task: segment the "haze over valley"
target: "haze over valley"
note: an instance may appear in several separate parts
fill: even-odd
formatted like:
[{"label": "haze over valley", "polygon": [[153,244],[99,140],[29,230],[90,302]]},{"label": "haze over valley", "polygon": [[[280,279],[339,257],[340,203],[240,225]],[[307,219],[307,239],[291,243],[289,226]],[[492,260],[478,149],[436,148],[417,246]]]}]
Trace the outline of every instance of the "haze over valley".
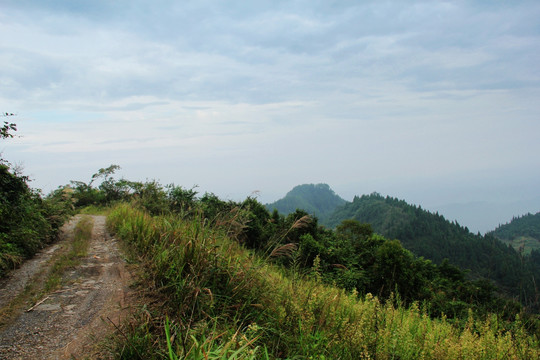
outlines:
[{"label": "haze over valley", "polygon": [[215,193],[224,198],[240,200],[257,190],[262,203],[274,202],[299,183],[327,183],[346,200],[375,191],[419,205],[483,233],[516,216],[540,210],[540,141],[540,68],[540,5],[537,1],[485,2],[364,1],[360,2],[260,1],[248,5],[239,1],[172,2],[168,1],[36,1],[5,0],[0,3],[0,111],[14,113],[20,136],[1,146],[0,152],[32,179],[31,185],[47,193],[72,180],[87,181],[95,170],[113,164],[121,165],[120,177],[145,181],[149,175],[164,184],[173,183]]}]

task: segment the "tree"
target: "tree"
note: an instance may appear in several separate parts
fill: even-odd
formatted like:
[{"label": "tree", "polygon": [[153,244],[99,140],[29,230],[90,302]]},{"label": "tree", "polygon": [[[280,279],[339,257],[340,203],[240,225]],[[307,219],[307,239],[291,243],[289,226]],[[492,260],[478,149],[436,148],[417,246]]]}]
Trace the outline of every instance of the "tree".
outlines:
[{"label": "tree", "polygon": [[94,181],[99,178],[104,178],[103,182],[112,182],[112,176],[116,171],[120,169],[120,165],[115,165],[113,164],[106,168],[100,168],[97,173],[93,174],[90,182],[87,186],[91,186]]},{"label": "tree", "polygon": [[[116,165],[110,165],[109,167],[100,169],[92,175],[90,182],[86,183],[82,181],[71,181],[72,186],[74,187],[74,198],[77,199],[77,206],[81,207],[94,204],[95,205],[109,203],[112,201],[120,199],[127,185],[123,181],[116,182],[112,176],[116,170],[120,169],[120,166]],[[104,179],[98,188],[94,188],[92,185],[96,180],[102,178]]]},{"label": "tree", "polygon": [[178,213],[187,213],[191,211],[195,206],[196,196],[199,192],[195,191],[196,185],[190,189],[185,189],[181,186],[177,186],[173,184],[167,185],[167,198],[169,199],[170,205],[169,205],[171,210]]},{"label": "tree", "polygon": [[[11,131],[15,131],[17,130],[16,125],[15,123],[11,123],[7,121],[3,121],[3,125],[0,129],[0,138],[2,139],[9,138],[13,138],[14,136],[11,132]],[[12,113],[5,113],[0,116],[4,117],[9,117],[16,116]]]},{"label": "tree", "polygon": [[372,235],[373,235],[373,230],[370,224],[363,224],[356,220],[352,219],[348,219],[341,222],[341,224],[337,226],[336,231],[337,236],[347,240],[352,246],[356,251],[359,248],[364,240]]}]

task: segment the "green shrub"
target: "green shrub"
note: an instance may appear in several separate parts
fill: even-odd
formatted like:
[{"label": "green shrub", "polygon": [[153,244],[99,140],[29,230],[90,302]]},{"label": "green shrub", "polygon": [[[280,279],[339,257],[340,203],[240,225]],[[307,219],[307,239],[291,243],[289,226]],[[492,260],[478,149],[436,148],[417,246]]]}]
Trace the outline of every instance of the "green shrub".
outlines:
[{"label": "green shrub", "polygon": [[52,201],[42,199],[39,192],[32,191],[27,184],[27,178],[11,171],[8,165],[0,164],[0,216],[1,220],[0,225],[0,276],[4,275],[6,270],[17,266],[25,258],[31,257],[42,247],[54,239],[67,214],[64,208],[58,206]]}]

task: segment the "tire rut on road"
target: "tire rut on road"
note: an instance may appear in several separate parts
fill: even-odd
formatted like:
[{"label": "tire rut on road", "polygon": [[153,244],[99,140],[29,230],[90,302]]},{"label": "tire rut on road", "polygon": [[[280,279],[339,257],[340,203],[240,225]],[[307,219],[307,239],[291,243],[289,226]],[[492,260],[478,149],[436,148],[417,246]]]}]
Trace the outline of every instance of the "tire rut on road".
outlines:
[{"label": "tire rut on road", "polygon": [[[76,268],[68,269],[63,277],[65,284],[60,289],[49,294],[30,311],[24,311],[12,322],[0,330],[0,359],[68,359],[90,354],[98,341],[106,334],[111,332],[114,327],[110,322],[119,323],[125,314],[129,313],[127,300],[129,296],[130,275],[120,254],[116,240],[110,236],[106,230],[104,216],[93,216],[92,236],[87,255]],[[21,290],[21,285],[16,286],[10,282],[18,280],[13,278],[1,287],[15,297],[17,289]],[[26,265],[35,272],[44,271],[44,259],[39,256],[32,261],[37,261],[37,265]],[[73,238],[74,223],[81,217],[76,217],[63,230],[68,240]],[[54,253],[54,247],[42,253]],[[4,298],[8,299],[9,295],[3,294]]]}]

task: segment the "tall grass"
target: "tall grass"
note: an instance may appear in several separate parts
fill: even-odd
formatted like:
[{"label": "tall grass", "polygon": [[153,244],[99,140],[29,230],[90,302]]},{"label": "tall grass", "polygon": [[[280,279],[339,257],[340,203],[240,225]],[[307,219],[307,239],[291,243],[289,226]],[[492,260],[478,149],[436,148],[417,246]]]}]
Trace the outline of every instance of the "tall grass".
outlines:
[{"label": "tall grass", "polygon": [[[157,326],[148,327],[144,335],[153,339],[143,343],[147,346],[136,351],[148,358],[191,359],[472,359],[539,359],[540,355],[538,338],[528,336],[518,318],[512,331],[503,331],[496,316],[480,323],[470,317],[465,328],[459,329],[444,320],[432,320],[417,306],[407,309],[390,305],[399,301],[380,302],[377,298],[369,295],[365,299],[319,282],[315,268],[313,276],[302,276],[264,262],[229,238],[226,225],[219,227],[210,227],[204,219],[180,220],[170,217],[154,217],[125,205],[119,205],[110,212],[108,219],[109,226],[122,239],[135,248],[144,260],[147,273],[154,285],[170,299],[167,318],[163,317]],[[120,352],[118,358],[128,358]]]}]

